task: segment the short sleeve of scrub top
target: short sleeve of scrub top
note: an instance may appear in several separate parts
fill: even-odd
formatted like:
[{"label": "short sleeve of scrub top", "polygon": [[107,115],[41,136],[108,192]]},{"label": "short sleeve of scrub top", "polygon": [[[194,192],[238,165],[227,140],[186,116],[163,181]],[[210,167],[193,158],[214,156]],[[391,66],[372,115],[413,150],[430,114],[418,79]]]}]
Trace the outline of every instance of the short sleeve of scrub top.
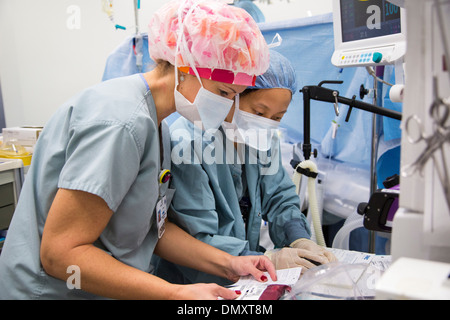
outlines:
[{"label": "short sleeve of scrub top", "polygon": [[130,132],[123,125],[98,123],[93,123],[76,125],[72,130],[71,136],[68,142],[66,154],[67,159],[60,176],[58,186],[62,188],[80,190],[98,195],[105,200],[111,210],[116,211],[120,203],[125,196],[139,170],[140,152],[136,146],[136,141]]}]

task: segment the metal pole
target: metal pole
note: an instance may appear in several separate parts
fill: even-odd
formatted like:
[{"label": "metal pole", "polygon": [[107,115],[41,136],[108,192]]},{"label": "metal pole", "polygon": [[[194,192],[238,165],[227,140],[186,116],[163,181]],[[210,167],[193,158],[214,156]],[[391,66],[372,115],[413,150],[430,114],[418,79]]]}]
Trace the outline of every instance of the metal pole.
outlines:
[{"label": "metal pole", "polygon": [[134,5],[135,23],[135,33],[136,35],[139,34],[139,14],[140,4],[140,0],[134,0]]},{"label": "metal pole", "polygon": [[[371,155],[370,172],[371,176],[370,179],[370,196],[377,190],[377,175],[376,166],[378,151],[379,132],[378,131],[378,115],[373,112],[372,119],[372,134]],[[369,230],[369,237],[368,241],[369,247],[369,253],[375,253],[376,243],[376,231]],[[373,99],[373,104],[378,106],[378,80],[374,78],[373,90],[374,94]]]},{"label": "metal pole", "polygon": [[303,118],[304,124],[304,131],[303,129],[304,137],[304,142],[302,147],[303,153],[305,160],[311,159],[310,158],[311,154],[310,133],[310,95],[309,88],[305,87],[301,90],[303,94],[304,110],[304,114]]}]

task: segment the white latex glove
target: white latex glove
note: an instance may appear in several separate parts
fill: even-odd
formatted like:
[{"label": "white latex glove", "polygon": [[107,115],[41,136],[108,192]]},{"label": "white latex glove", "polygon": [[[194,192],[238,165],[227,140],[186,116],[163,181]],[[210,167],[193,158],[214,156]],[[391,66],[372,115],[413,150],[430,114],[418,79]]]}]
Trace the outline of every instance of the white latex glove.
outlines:
[{"label": "white latex glove", "polygon": [[[277,270],[282,269],[298,267],[303,267],[302,273],[304,270],[317,266],[310,261],[317,259],[316,255],[307,250],[294,248],[283,248],[279,250],[266,251],[265,254],[272,262]],[[326,263],[326,259],[322,258],[323,263]]]},{"label": "white latex glove", "polygon": [[300,249],[306,250],[310,253],[311,259],[321,264],[329,263],[330,262],[337,261],[337,259],[332,252],[329,251],[324,247],[317,244],[311,240],[305,238],[301,238],[291,243],[290,247]]}]

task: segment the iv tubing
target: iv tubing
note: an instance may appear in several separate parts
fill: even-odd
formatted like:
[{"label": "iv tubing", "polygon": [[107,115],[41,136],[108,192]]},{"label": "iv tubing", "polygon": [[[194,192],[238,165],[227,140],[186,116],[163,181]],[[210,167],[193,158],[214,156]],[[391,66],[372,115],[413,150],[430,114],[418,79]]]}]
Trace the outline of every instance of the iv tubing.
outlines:
[{"label": "iv tubing", "polygon": [[[321,246],[326,246],[323,233],[318,209],[318,205],[316,196],[315,183],[315,178],[309,176],[308,181],[308,188],[310,211],[312,215],[312,221],[314,229],[317,244]],[[307,160],[299,163],[298,166],[304,169],[308,169],[312,172],[316,173],[318,172],[316,164],[311,160]]]}]

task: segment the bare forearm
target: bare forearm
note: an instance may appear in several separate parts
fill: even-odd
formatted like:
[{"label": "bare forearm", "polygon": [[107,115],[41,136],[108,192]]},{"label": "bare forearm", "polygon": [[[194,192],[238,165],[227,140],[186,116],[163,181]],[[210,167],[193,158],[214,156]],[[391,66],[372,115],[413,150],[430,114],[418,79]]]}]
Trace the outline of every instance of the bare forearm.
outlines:
[{"label": "bare forearm", "polygon": [[173,223],[167,222],[165,234],[159,241],[154,252],[161,257],[169,261],[205,272],[226,278],[230,278],[231,274],[230,265],[230,259],[233,257],[227,253],[200,241],[188,234]]},{"label": "bare forearm", "polygon": [[79,268],[80,289],[97,295],[115,299],[172,299],[176,298],[176,286],[169,283],[159,278],[147,273],[124,264],[103,251],[91,245],[86,245],[75,248],[63,254],[57,254],[53,257],[43,258],[45,270],[51,275],[65,282],[71,274],[67,273],[67,267],[71,266],[75,266]]}]

